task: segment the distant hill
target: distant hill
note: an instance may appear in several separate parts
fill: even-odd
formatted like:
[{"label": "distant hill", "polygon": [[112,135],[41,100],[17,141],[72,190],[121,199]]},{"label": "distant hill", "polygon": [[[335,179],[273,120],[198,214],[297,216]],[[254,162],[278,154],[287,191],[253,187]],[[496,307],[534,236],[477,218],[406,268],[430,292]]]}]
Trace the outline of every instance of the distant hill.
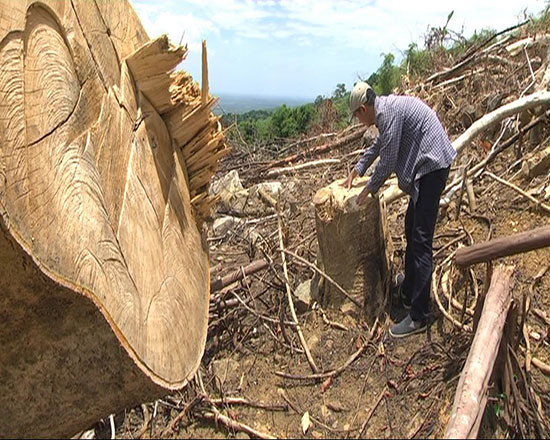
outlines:
[{"label": "distant hill", "polygon": [[214,109],[214,113],[218,114],[227,113],[244,113],[253,110],[271,110],[285,104],[289,107],[296,107],[313,101],[313,99],[300,98],[284,97],[249,96],[242,95],[219,94],[219,103]]}]

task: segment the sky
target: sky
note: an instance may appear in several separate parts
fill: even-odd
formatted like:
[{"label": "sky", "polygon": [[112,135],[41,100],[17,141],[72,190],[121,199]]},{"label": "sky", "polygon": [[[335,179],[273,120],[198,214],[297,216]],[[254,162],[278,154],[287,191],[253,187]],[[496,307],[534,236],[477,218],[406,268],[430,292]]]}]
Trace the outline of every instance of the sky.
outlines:
[{"label": "sky", "polygon": [[188,46],[188,55],[180,67],[189,72],[200,84],[201,72],[201,42],[204,38],[207,44],[210,90],[214,94],[284,97],[312,99],[319,95],[331,95],[338,83],[345,83],[348,91],[358,79],[367,77],[378,68],[382,60],[381,54],[391,52],[399,59],[410,44],[415,41],[421,48],[428,28],[444,26],[450,12],[455,11],[448,27],[467,36],[472,35],[474,31],[489,27],[499,31],[523,21],[525,14],[543,11],[547,0],[470,0],[452,1],[430,0],[362,0],[161,0],[130,0],[150,37],[156,37],[166,33],[175,44],[181,43]]}]

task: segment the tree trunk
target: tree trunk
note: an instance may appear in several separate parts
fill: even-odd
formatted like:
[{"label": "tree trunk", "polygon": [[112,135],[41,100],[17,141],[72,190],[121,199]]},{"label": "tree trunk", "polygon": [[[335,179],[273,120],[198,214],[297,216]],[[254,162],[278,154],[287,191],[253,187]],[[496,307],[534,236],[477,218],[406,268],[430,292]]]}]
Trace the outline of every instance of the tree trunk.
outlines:
[{"label": "tree trunk", "polygon": [[[341,187],[337,181],[318,191],[314,198],[316,213],[316,224],[320,262],[325,273],[333,279],[359,304],[364,304],[365,318],[373,322],[384,306],[389,266],[386,250],[384,210],[382,209],[378,198],[368,197],[366,205],[362,206],[357,205],[356,199],[368,179],[358,179],[351,190]],[[341,306],[348,299],[331,284],[326,282],[323,295],[324,306]]]},{"label": "tree trunk", "polygon": [[166,37],[150,41],[128,1],[86,0],[52,0],[16,2],[0,0],[0,153],[0,308],[3,324],[0,330],[0,437],[38,436],[45,437],[69,436],[113,412],[185,386],[198,367],[206,339],[209,292],[208,258],[201,232],[200,218],[208,209],[207,185],[219,159],[226,151],[217,118],[210,112],[211,97],[203,104],[200,89],[188,74],[171,72],[185,58],[186,48],[170,46]]},{"label": "tree trunk", "polygon": [[485,242],[466,247],[460,248],[456,251],[455,261],[458,266],[467,266],[478,263],[533,250],[548,246],[550,246],[550,226],[545,226],[539,228],[505,237],[502,237]]},{"label": "tree trunk", "polygon": [[511,299],[511,290],[513,266],[501,266],[495,270],[491,280],[491,285],[487,294],[478,326],[464,367],[459,381],[449,422],[445,434],[445,438],[476,438],[484,410],[487,398],[487,387],[497,355]]}]

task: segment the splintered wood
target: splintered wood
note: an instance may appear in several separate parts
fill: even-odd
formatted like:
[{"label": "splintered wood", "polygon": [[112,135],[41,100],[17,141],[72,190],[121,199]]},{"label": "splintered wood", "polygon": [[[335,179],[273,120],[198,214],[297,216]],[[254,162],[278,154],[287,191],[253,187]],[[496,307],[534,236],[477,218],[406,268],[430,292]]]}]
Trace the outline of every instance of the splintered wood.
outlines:
[{"label": "splintered wood", "polygon": [[[386,255],[385,220],[378,198],[368,197],[366,205],[360,206],[355,201],[368,179],[357,179],[350,191],[340,185],[340,180],[318,191],[314,198],[320,265],[329,277],[335,280],[353,299],[355,304],[363,304],[363,311],[366,318],[373,322],[382,310],[385,303],[385,288],[388,277],[388,264]],[[323,305],[342,306],[348,299],[331,284],[325,282],[323,297]]]},{"label": "splintered wood", "polygon": [[208,185],[220,158],[228,152],[220,124],[210,110],[215,101],[208,93],[206,49],[203,45],[203,89],[186,73],[173,71],[186,56],[186,47],[173,47],[165,36],[150,41],[128,1],[53,0],[16,2],[0,0],[0,182],[0,306],[4,323],[0,331],[0,437],[42,436],[67,436],[116,411],[184,386],[198,368],[206,340],[209,297],[209,265],[200,225],[215,200],[208,195]]}]

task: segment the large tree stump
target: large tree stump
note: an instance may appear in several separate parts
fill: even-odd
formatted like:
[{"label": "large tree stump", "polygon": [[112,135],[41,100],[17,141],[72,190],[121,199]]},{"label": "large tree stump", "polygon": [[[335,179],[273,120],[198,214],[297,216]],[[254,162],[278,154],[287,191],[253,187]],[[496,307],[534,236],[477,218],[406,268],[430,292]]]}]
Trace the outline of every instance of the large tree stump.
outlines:
[{"label": "large tree stump", "polygon": [[150,41],[128,1],[84,0],[0,1],[0,265],[0,437],[43,436],[68,436],[113,412],[184,386],[198,368],[206,339],[209,296],[209,267],[199,220],[211,203],[206,188],[219,158],[226,152],[218,120],[209,110],[214,100],[185,73],[172,71],[186,56],[186,48],[170,46],[166,37]]},{"label": "large tree stump", "polygon": [[[314,197],[320,264],[323,270],[358,302],[363,304],[364,317],[372,322],[384,307],[389,268],[386,250],[384,209],[382,209],[378,197],[368,197],[366,205],[360,206],[355,201],[368,179],[356,179],[354,186],[349,190],[341,186],[339,181],[319,190]],[[322,301],[325,306],[340,306],[351,301],[330,283],[325,283]]]}]

